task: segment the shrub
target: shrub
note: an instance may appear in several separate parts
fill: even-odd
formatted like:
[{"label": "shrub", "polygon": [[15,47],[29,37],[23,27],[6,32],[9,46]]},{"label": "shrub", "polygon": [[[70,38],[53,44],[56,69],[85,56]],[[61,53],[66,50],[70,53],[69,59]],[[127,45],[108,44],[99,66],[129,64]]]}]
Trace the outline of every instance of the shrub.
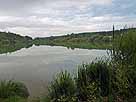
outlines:
[{"label": "shrub", "polygon": [[75,94],[76,88],[75,83],[73,79],[70,74],[66,71],[64,72],[62,72],[56,76],[56,77],[51,83],[49,87],[49,96],[53,102],[74,102],[75,98]]},{"label": "shrub", "polygon": [[29,95],[29,93],[27,89],[24,84],[17,82],[13,81],[9,80],[11,81],[1,81],[0,84],[0,98],[5,99],[10,97],[19,96],[17,97],[27,98]]},{"label": "shrub", "polygon": [[123,33],[114,40],[113,46],[113,50],[111,54],[112,62],[113,74],[114,74],[112,78],[112,84],[113,89],[112,90],[114,94],[114,97],[118,97],[116,96],[122,97],[122,100],[126,100],[129,101],[133,99],[134,101],[136,98],[136,74],[136,45],[135,47],[136,41],[136,30],[132,30],[134,29],[128,31],[124,33]]},{"label": "shrub", "polygon": [[92,101],[90,102],[96,102],[100,97],[104,97],[108,96],[109,92],[109,72],[107,63],[106,63],[102,61],[99,61],[95,63],[92,62],[91,64],[84,64],[81,66],[80,66],[78,70],[77,83],[78,96],[79,100],[88,102]]},{"label": "shrub", "polygon": [[124,64],[128,66],[128,65],[132,67],[134,67],[134,64],[136,67],[136,45],[135,47],[136,41],[136,30],[131,30],[125,33],[121,34],[121,36],[119,36],[114,40],[113,45],[114,49],[114,53],[111,54],[113,58],[113,59],[116,63],[118,62],[120,64]]}]

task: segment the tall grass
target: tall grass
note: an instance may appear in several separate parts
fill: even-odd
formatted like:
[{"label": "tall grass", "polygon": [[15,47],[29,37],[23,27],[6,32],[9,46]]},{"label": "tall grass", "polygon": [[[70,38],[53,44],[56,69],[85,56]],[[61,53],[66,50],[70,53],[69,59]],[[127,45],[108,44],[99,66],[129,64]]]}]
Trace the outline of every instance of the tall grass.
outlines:
[{"label": "tall grass", "polygon": [[75,101],[74,96],[75,98],[75,90],[76,88],[75,83],[73,79],[70,74],[70,72],[69,74],[66,70],[65,72],[62,72],[56,76],[56,78],[50,83],[49,90],[49,95],[52,101],[53,102],[66,102]]},{"label": "tall grass", "polygon": [[136,44],[135,46],[136,42],[136,30],[130,30],[130,31],[123,33],[115,39],[115,40],[113,44],[114,44],[114,48],[115,52],[116,53],[112,54],[112,57],[114,57],[113,59],[120,64],[122,63],[122,64],[134,66],[135,65],[136,67]]},{"label": "tall grass", "polygon": [[[80,66],[79,66],[77,75],[76,75],[74,79],[67,71],[63,72],[62,72],[56,76],[56,77],[50,84],[49,89],[48,100],[55,102],[90,102],[94,102],[99,101],[104,98],[101,97],[107,97],[109,93],[109,72],[107,63],[102,61],[97,61],[99,62],[93,63],[93,62],[89,64],[84,64]],[[46,102],[45,100],[44,102]],[[46,99],[47,101],[47,98]]]},{"label": "tall grass", "polygon": [[1,81],[0,84],[0,98],[1,100],[10,99],[11,97],[15,97],[28,98],[29,94],[29,93],[25,85],[21,83],[9,80],[10,81]]},{"label": "tall grass", "polygon": [[0,99],[0,102],[28,102],[27,99],[17,96],[13,96],[5,99]]},{"label": "tall grass", "polygon": [[113,72],[114,74],[112,78],[113,82],[113,88],[112,90],[114,94],[114,96],[118,96],[122,97],[122,100],[129,100],[127,101],[134,100],[132,101],[136,100],[136,44],[136,30],[131,29],[133,30],[128,31],[124,33],[123,33],[115,39],[113,44],[114,48],[114,53],[111,53],[112,61],[112,68],[114,68]]},{"label": "tall grass", "polygon": [[108,65],[107,63],[102,61],[99,61],[95,63],[93,62],[90,64],[84,64],[78,68],[78,72],[77,83],[78,96],[79,100],[88,102],[92,101],[91,102],[95,101],[93,102],[99,101],[97,100],[101,98],[99,97],[104,97],[108,96],[109,92],[109,74]]}]

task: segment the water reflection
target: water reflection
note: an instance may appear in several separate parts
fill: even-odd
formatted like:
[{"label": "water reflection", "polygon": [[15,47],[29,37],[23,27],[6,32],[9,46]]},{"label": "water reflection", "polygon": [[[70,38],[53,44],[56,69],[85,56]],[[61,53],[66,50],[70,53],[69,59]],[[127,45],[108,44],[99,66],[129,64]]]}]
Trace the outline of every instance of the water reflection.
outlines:
[{"label": "water reflection", "polygon": [[[36,46],[44,46],[46,45],[41,45],[29,43],[27,44],[12,44],[4,45],[0,45],[0,54],[10,53],[15,52],[22,49],[23,48],[29,48],[33,46],[33,45]],[[70,50],[74,50],[75,48],[71,46],[66,46],[68,47],[64,47]],[[53,47],[57,46],[55,45],[49,45],[47,46]]]},{"label": "water reflection", "polygon": [[0,45],[0,54],[9,53],[10,53],[14,52],[23,48],[27,48],[32,47],[33,44],[29,43],[30,44],[12,44],[4,45]]}]

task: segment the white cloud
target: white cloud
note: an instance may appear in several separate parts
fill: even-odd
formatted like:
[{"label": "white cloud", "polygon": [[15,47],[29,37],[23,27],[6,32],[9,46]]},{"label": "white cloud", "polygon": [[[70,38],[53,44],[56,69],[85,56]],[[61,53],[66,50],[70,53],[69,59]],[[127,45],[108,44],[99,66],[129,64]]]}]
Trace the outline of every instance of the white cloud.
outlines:
[{"label": "white cloud", "polygon": [[[6,4],[6,0],[4,1],[0,1],[5,3],[2,4],[4,5],[0,4],[0,29],[22,34],[25,35],[29,35],[34,37],[39,36],[45,36],[58,35],[70,33],[75,32],[96,31],[103,30],[111,30],[112,25],[114,24],[119,25],[128,24],[132,24],[136,23],[136,19],[128,16],[116,15],[111,14],[113,13],[103,13],[103,15],[97,15],[98,14],[102,12],[99,11],[101,11],[101,7],[106,7],[110,8],[110,6],[113,6],[112,2],[114,1],[112,0],[28,0],[28,3],[23,0],[19,0],[17,1],[18,5],[16,4],[16,0],[12,0],[15,2],[10,2]],[[7,11],[3,8],[8,8],[8,10]],[[98,9],[98,10],[91,9],[93,8]],[[96,10],[97,12],[98,13],[96,15]],[[105,11],[103,8],[102,10]]]},{"label": "white cloud", "polygon": [[18,20],[21,20],[20,17],[7,16],[0,16],[0,22],[14,22]]},{"label": "white cloud", "polygon": [[102,5],[108,5],[112,3],[112,0],[89,0],[92,1],[93,4]]}]

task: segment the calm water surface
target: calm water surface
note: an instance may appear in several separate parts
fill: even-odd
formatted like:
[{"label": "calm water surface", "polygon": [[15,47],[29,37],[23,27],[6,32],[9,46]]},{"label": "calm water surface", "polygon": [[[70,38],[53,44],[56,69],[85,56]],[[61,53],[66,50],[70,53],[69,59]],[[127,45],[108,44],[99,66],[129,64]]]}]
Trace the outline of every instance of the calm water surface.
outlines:
[{"label": "calm water surface", "polygon": [[106,50],[99,50],[91,49],[93,50],[81,49],[77,49],[71,50],[73,49],[68,49],[64,47],[54,46],[56,47],[44,46],[33,46],[33,47],[26,49],[24,48],[18,51],[12,53],[4,54],[0,54],[0,79],[4,80],[6,79],[8,80],[13,79],[25,83],[28,88],[30,92],[31,96],[37,96],[47,92],[47,86],[49,82],[50,82],[54,75],[62,70],[67,70],[71,72],[71,73],[75,73],[78,65],[83,63],[90,62],[98,57],[107,56],[107,54]]}]

